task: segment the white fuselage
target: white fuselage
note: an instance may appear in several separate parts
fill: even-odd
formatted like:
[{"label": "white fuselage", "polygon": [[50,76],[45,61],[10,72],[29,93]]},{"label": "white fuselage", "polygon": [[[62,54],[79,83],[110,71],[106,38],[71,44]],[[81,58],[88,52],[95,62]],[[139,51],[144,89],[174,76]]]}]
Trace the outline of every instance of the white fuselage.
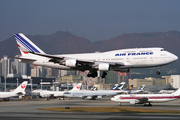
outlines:
[{"label": "white fuselage", "polygon": [[41,97],[50,97],[52,95],[55,97],[63,97],[63,93],[66,91],[55,91],[41,90],[33,90],[32,93],[39,93]]},{"label": "white fuselage", "polygon": [[[75,54],[53,55],[59,57],[64,57],[73,59],[78,59],[88,61],[93,61],[98,64],[98,62],[109,63],[118,63],[122,64],[122,65],[114,67],[112,65],[111,70],[131,69],[132,68],[146,68],[151,67],[162,66],[173,62],[177,60],[179,58],[178,57],[171,53],[167,51],[164,51],[163,48],[136,48],[134,49],[128,49],[116,50],[107,52],[97,53],[91,53]],[[26,62],[32,64],[43,66],[51,67],[52,68],[64,69],[66,70],[71,69],[73,68],[69,67],[63,65],[57,64],[52,63],[54,62],[49,62],[50,58],[38,56],[32,54],[31,58],[28,57],[30,56],[23,56],[23,58],[34,59],[37,61],[31,62],[24,60],[22,60],[22,62]]]},{"label": "white fuselage", "polygon": [[105,96],[112,96],[117,94],[117,92],[113,91],[106,90],[102,91],[91,91],[85,90],[81,90],[79,91],[65,92],[64,95],[66,97],[90,97]]},{"label": "white fuselage", "polygon": [[12,92],[0,92],[0,96],[1,100],[3,98],[8,98],[16,96],[18,96],[16,93]]},{"label": "white fuselage", "polygon": [[173,94],[130,94],[126,95],[119,95],[115,96],[112,98],[110,99],[113,101],[115,101],[121,103],[130,103],[130,101],[136,101],[138,104],[138,99],[144,98],[148,98],[148,102],[155,103],[162,102],[166,102],[178,99],[179,97],[180,99],[180,96],[176,94],[177,95]]}]

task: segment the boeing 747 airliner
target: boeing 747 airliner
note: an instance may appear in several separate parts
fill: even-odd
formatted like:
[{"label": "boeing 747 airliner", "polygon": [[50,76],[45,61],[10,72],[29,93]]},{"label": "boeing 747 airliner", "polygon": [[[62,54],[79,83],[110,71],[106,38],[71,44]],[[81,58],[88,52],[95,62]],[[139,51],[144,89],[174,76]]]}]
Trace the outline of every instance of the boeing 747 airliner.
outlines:
[{"label": "boeing 747 airliner", "polygon": [[[107,71],[110,71],[129,72],[130,69],[135,68],[139,68],[160,67],[169,64],[177,60],[178,58],[177,56],[167,51],[166,51],[162,48],[156,47],[155,49],[154,47],[150,48],[139,48],[127,49],[115,50],[106,52],[98,53],[93,53],[73,54],[51,55],[45,53],[31,41],[24,35],[21,33],[19,33],[14,35],[16,39],[19,48],[22,55],[21,57],[15,57],[13,58],[20,59],[22,63],[27,63],[36,65],[43,66],[60,69],[65,70],[77,70],[82,71],[89,70],[88,77],[97,77],[97,71],[103,71],[103,75],[100,77],[104,78],[107,74]],[[159,76],[160,72],[160,69],[158,69],[157,73]]]}]

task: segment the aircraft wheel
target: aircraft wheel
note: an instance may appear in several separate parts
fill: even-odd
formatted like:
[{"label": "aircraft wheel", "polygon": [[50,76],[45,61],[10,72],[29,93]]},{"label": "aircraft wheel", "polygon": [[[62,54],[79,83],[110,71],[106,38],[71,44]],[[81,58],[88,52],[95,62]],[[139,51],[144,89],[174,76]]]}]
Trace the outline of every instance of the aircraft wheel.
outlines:
[{"label": "aircraft wheel", "polygon": [[159,75],[160,75],[160,71],[157,71],[156,74]]},{"label": "aircraft wheel", "polygon": [[151,102],[150,104],[149,102],[148,106],[152,106]]}]

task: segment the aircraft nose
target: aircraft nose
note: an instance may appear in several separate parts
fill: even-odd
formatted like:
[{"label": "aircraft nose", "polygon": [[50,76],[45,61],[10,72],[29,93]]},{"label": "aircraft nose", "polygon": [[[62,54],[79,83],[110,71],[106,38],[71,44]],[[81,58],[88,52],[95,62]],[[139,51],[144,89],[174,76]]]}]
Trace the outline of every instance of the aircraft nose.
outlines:
[{"label": "aircraft nose", "polygon": [[178,58],[175,54],[174,56],[175,62]]},{"label": "aircraft nose", "polygon": [[116,97],[112,97],[111,100],[111,101],[115,101],[116,99]]}]

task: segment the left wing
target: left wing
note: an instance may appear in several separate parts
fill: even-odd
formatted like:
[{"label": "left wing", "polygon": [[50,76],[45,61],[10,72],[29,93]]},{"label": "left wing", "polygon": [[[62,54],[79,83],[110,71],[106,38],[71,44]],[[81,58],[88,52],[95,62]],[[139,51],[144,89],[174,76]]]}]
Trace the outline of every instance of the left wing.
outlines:
[{"label": "left wing", "polygon": [[[91,59],[87,60],[86,58],[86,60],[82,59],[78,59],[67,57],[60,56],[56,55],[51,55],[43,53],[30,52],[29,50],[29,54],[30,53],[44,57],[46,57],[50,58],[49,62],[51,62],[58,63],[62,65],[66,65],[67,67],[66,62],[66,61],[75,62],[79,62],[77,63],[83,66],[84,65],[88,65],[94,67],[98,67],[99,64],[103,63],[108,64],[112,66],[124,66],[124,63],[120,62],[116,63],[118,62],[108,62],[96,61]],[[76,67],[76,63],[73,64],[75,65],[69,66],[70,67]]]},{"label": "left wing", "polygon": [[147,103],[149,99],[146,97],[145,97],[138,99],[139,103],[137,104],[140,104]]}]

